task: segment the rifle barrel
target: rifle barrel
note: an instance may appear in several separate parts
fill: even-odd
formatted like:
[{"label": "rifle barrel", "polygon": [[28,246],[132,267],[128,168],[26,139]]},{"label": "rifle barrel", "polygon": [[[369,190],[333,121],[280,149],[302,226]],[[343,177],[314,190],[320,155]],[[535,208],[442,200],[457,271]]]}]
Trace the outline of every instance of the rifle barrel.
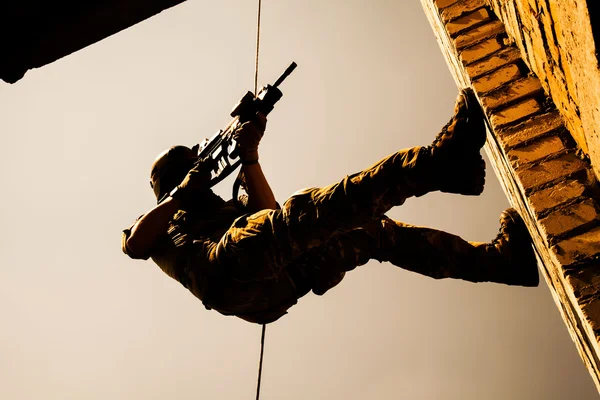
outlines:
[{"label": "rifle barrel", "polygon": [[276,81],[273,85],[274,87],[278,87],[293,71],[297,66],[298,65],[294,62],[292,62],[279,78]]}]

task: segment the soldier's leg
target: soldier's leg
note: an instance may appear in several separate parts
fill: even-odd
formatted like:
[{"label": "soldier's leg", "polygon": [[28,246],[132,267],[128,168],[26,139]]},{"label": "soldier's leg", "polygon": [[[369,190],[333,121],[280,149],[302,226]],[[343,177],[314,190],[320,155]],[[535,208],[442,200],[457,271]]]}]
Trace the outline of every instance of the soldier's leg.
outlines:
[{"label": "soldier's leg", "polygon": [[382,261],[388,261],[398,266],[436,279],[449,278],[461,279],[473,282],[493,282],[524,286],[537,286],[539,282],[537,263],[528,231],[522,219],[513,208],[502,213],[500,220],[500,231],[493,241],[486,243],[465,241],[458,236],[432,229],[412,226],[383,218],[378,258]]},{"label": "soldier's leg", "polygon": [[473,93],[461,93],[458,99],[454,116],[430,146],[402,150],[385,158],[372,166],[337,183],[323,188],[312,188],[295,193],[284,203],[281,213],[282,226],[274,224],[280,234],[293,245],[294,254],[299,254],[325,242],[335,233],[355,228],[381,216],[392,207],[399,205],[412,196],[420,196],[432,191],[440,191],[470,195],[477,195],[482,192],[485,178],[485,165],[479,151],[485,142],[485,128],[481,111]]},{"label": "soldier's leg", "polygon": [[343,273],[365,263],[370,259],[389,262],[399,267],[437,279],[448,278],[460,279],[473,282],[492,282],[524,286],[537,286],[539,281],[537,266],[528,231],[516,211],[511,209],[504,212],[500,219],[501,227],[497,238],[490,243],[469,242],[457,236],[438,230],[401,223],[385,217],[378,221],[374,221],[360,228],[333,237],[321,251],[310,252],[306,260],[302,259],[303,266],[312,282],[314,293],[321,294],[341,280]]},{"label": "soldier's leg", "polygon": [[352,245],[359,250],[356,254],[364,259],[368,251],[371,258],[381,261],[388,261],[399,267],[437,279],[448,278],[461,279],[472,282],[492,282],[523,286],[537,286],[539,282],[537,264],[527,229],[522,219],[513,208],[502,213],[500,220],[500,231],[495,239],[490,243],[470,242],[449,233],[433,229],[405,224],[385,217],[376,223],[368,224],[363,230],[367,235],[359,231],[353,238],[355,243],[347,242],[345,246],[345,253],[349,253]]},{"label": "soldier's leg", "polygon": [[407,198],[438,190],[469,195],[478,195],[483,190],[485,167],[479,151],[485,142],[485,129],[480,108],[472,92],[461,94],[458,99],[454,116],[438,136],[431,146],[401,150],[387,157],[370,167],[327,187],[307,189],[294,194],[283,204],[282,209],[262,212],[239,219],[223,237],[216,251],[222,259],[235,260],[243,253],[249,257],[268,261],[270,265],[283,266],[295,260],[306,252],[327,242],[333,235],[359,227],[374,219],[378,219],[392,207],[403,203]]}]

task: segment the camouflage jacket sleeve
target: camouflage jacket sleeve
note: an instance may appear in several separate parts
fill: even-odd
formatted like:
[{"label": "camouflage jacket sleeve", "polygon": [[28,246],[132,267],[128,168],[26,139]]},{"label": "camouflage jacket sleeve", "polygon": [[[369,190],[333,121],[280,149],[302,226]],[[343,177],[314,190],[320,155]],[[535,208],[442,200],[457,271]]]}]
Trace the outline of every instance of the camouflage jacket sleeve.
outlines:
[{"label": "camouflage jacket sleeve", "polygon": [[124,253],[133,259],[139,259],[146,260],[150,258],[150,254],[134,254],[127,246],[127,241],[131,234],[132,227],[144,216],[142,215],[136,219],[128,228],[124,229],[122,233],[121,248]]}]

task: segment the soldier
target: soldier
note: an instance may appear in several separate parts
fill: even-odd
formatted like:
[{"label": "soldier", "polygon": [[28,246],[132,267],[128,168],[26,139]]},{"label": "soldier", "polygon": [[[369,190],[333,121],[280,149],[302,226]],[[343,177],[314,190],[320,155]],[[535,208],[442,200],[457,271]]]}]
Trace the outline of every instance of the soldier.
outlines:
[{"label": "soldier", "polygon": [[258,162],[258,146],[266,126],[266,118],[260,112],[253,121],[242,124],[236,131],[247,195],[243,204],[231,201],[226,202],[209,189],[210,171],[197,159],[198,147],[175,146],[160,154],[151,168],[151,184],[159,204],[142,216],[123,232],[122,250],[133,259],[151,259],[167,274],[178,281],[203,302],[206,308],[261,324],[276,321],[308,291],[321,295],[339,283],[347,272],[372,260],[387,261],[399,267],[437,279],[452,278],[475,282],[493,282],[511,285],[537,286],[539,282],[537,266],[528,231],[515,209],[506,210],[500,217],[501,228],[497,237],[490,243],[469,242],[449,233],[394,221],[384,215],[391,207],[403,204],[407,198],[437,191],[467,195],[480,195],[485,184],[485,164],[480,152],[486,138],[483,113],[472,91],[463,91],[458,96],[454,115],[430,146],[410,148],[395,153],[364,170],[326,187],[305,189],[295,193],[279,207]]}]

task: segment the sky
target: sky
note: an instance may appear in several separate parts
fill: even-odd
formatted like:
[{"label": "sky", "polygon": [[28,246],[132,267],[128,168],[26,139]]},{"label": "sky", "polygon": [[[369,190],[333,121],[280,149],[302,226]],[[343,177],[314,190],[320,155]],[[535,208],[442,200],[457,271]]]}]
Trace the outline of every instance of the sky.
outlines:
[{"label": "sky", "polygon": [[[30,72],[15,85],[0,83],[0,148],[0,181],[5,193],[0,211],[2,251],[0,255],[0,399],[113,399],[242,399],[255,397],[261,327],[204,309],[200,301],[151,262],[129,260],[120,250],[121,231],[155,203],[148,181],[150,164],[157,154],[173,144],[194,145],[228,123],[230,110],[245,92],[253,89],[256,22],[256,2],[239,0],[189,1],[52,64]],[[372,262],[349,273],[341,284],[322,297],[308,294],[280,320],[267,327],[261,399],[366,399],[469,400],[596,399],[598,395],[544,282],[537,289],[447,280],[437,281],[382,263]],[[419,1],[317,1],[265,0],[262,12],[259,83],[272,83],[293,60],[299,66],[281,86],[284,96],[271,114],[261,148],[261,164],[280,203],[299,188],[328,185],[401,148],[429,144],[451,116],[457,91]],[[496,237],[500,212],[510,206],[490,166],[486,189],[479,198],[436,193],[408,201],[387,215],[400,221],[450,231],[468,240],[487,241]],[[215,188],[220,195],[230,198],[230,179]]]}]

